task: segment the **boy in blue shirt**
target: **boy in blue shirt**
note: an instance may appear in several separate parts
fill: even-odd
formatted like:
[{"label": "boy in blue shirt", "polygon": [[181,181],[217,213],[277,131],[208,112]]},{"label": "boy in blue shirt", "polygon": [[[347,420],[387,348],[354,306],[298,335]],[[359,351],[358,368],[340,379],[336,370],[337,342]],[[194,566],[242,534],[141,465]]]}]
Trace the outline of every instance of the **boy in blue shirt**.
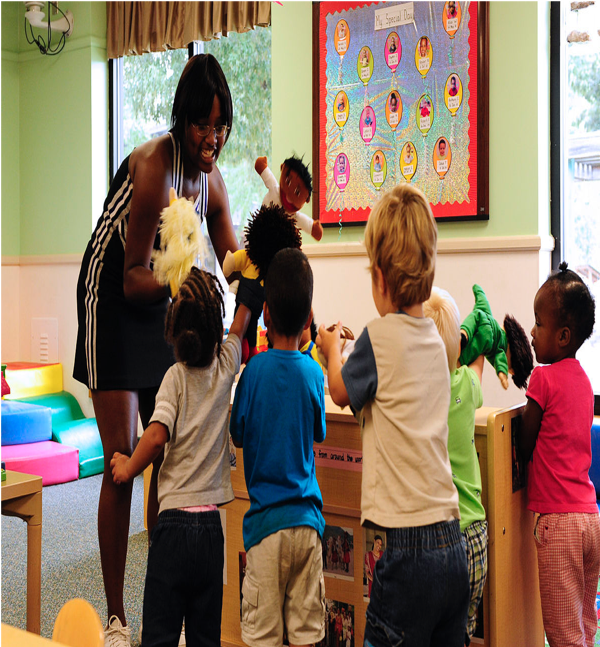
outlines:
[{"label": "boy in blue shirt", "polygon": [[306,256],[299,250],[290,248],[279,251],[271,261],[265,281],[264,318],[272,348],[255,356],[247,365],[238,383],[231,415],[230,430],[235,445],[243,448],[244,470],[251,507],[244,516],[243,533],[247,564],[242,590],[242,640],[251,647],[281,647],[286,628],[290,647],[317,643],[323,638],[325,613],[321,539],[325,524],[322,514],[322,497],[316,478],[313,443],[325,440],[324,378],[320,365],[298,350],[300,338],[304,329],[310,326],[313,283],[312,272]]}]

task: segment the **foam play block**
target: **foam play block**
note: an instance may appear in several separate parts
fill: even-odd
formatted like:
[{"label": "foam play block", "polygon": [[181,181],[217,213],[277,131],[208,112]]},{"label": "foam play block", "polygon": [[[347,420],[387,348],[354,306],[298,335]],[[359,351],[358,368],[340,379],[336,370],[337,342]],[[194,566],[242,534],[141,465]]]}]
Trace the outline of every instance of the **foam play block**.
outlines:
[{"label": "foam play block", "polygon": [[49,407],[15,401],[1,400],[1,446],[17,445],[52,440],[52,411]]},{"label": "foam play block", "polygon": [[84,418],[79,420],[74,420],[53,426],[52,435],[54,440],[60,443],[78,448],[79,452],[79,479],[104,472],[104,458],[103,449],[97,425],[95,418]]},{"label": "foam play block", "polygon": [[60,444],[53,441],[40,442],[2,447],[2,460],[6,465],[6,469],[40,476],[44,486],[77,480],[79,472],[78,450],[76,448]]},{"label": "foam play block", "polygon": [[600,499],[600,417],[594,417],[591,432],[591,439],[592,461],[589,471],[589,475],[590,479],[595,486],[597,499]]},{"label": "foam play block", "polygon": [[6,365],[5,377],[10,389],[10,394],[6,395],[4,399],[19,399],[32,396],[58,392],[62,391],[63,387],[63,381],[62,366],[60,363],[50,364],[44,364],[28,362],[8,362]]},{"label": "foam play block", "polygon": [[52,426],[54,427],[71,421],[85,418],[79,403],[73,395],[65,391],[59,391],[59,392],[22,398],[18,400],[25,403],[45,406],[50,408],[52,412]]}]

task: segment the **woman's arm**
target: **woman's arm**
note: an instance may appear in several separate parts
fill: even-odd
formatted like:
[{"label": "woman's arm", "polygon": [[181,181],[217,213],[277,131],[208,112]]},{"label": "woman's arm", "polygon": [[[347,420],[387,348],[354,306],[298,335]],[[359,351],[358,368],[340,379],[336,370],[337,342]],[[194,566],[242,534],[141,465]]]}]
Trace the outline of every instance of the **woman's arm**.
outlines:
[{"label": "woman's arm", "polygon": [[169,204],[168,194],[172,179],[170,156],[163,141],[157,140],[148,142],[139,147],[131,154],[129,170],[133,185],[128,225],[123,274],[123,286],[126,299],[135,303],[150,303],[160,300],[169,294],[169,288],[158,284],[154,279],[150,266],[151,256],[158,229],[162,209]]},{"label": "woman's arm", "polygon": [[[220,266],[222,267],[227,251],[236,252],[239,248],[231,218],[227,190],[219,170],[216,166],[208,176],[208,187],[207,226],[208,232]],[[234,274],[229,275],[228,279],[230,283],[238,277]]]}]

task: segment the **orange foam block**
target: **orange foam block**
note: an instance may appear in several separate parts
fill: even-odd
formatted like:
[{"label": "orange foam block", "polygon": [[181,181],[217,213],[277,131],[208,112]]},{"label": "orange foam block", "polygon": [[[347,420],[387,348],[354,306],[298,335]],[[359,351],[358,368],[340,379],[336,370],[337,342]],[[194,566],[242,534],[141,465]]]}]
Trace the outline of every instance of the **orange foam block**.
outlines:
[{"label": "orange foam block", "polygon": [[10,362],[6,364],[5,378],[11,390],[10,394],[5,396],[5,399],[10,400],[59,392],[63,390],[62,363],[46,364],[27,362]]}]

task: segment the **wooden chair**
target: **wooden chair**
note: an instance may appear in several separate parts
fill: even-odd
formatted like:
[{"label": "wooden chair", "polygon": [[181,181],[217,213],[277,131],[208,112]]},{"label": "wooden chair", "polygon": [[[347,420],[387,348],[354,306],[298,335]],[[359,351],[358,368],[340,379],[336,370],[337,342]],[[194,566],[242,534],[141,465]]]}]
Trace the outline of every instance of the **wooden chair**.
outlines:
[{"label": "wooden chair", "polygon": [[98,614],[92,605],[84,599],[74,598],[65,603],[61,609],[54,624],[52,639],[70,647],[104,647],[104,630]]}]

